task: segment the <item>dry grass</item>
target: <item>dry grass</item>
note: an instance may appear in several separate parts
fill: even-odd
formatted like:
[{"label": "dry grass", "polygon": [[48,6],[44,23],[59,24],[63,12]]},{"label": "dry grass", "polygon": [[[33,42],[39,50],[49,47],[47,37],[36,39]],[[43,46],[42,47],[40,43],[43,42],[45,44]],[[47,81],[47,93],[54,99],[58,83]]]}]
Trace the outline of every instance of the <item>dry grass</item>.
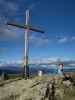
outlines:
[{"label": "dry grass", "polygon": [[[46,87],[47,83],[51,81],[54,77],[50,76],[52,77],[48,76],[44,76],[42,77],[37,77],[27,80],[22,79],[20,80],[9,82],[8,84],[4,84],[4,85],[0,87],[0,100],[41,100],[41,99],[45,94]],[[75,100],[75,91],[74,87],[65,88],[63,84],[62,85],[62,80],[61,78],[57,76],[56,78],[55,76],[56,82],[56,87],[55,85],[56,89],[56,94],[55,94],[57,98],[57,100]],[[64,90],[66,90],[65,92],[64,94]]]}]

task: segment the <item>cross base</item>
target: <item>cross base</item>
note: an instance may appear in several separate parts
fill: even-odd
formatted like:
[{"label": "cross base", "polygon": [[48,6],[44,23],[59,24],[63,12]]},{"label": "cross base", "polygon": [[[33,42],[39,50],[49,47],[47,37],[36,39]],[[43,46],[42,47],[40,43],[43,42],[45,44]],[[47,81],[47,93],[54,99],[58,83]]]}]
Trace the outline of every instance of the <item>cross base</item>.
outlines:
[{"label": "cross base", "polygon": [[30,76],[29,71],[29,65],[27,65],[25,66],[24,64],[24,69],[23,78],[28,79],[29,79]]}]

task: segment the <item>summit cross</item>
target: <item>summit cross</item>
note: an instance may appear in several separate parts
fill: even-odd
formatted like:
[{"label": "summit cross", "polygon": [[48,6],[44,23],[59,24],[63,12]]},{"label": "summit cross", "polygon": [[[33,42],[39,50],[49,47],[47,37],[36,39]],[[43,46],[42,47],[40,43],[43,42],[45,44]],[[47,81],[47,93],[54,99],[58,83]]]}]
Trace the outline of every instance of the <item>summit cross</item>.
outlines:
[{"label": "summit cross", "polygon": [[15,24],[17,23],[12,23],[8,22],[7,25],[15,26],[16,27],[25,29],[24,36],[24,69],[23,76],[25,79],[29,79],[30,75],[29,74],[29,66],[28,61],[29,47],[29,30],[36,32],[44,33],[44,31],[38,28],[33,27],[30,25],[29,24],[30,14],[30,10],[28,8],[26,11],[26,20],[25,25]]}]

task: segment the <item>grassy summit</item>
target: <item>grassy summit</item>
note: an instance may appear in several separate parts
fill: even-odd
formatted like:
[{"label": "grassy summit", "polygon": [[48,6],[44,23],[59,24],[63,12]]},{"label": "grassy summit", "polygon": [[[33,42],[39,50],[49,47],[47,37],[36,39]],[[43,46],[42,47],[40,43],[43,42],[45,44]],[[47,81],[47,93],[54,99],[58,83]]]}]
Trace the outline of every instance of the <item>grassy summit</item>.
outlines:
[{"label": "grassy summit", "polygon": [[67,82],[67,85],[66,85],[62,82],[62,78],[58,76],[54,76],[56,77],[52,76],[45,75],[41,77],[37,77],[27,80],[21,79],[16,81],[8,82],[9,83],[2,85],[4,86],[0,86],[0,100],[49,100],[48,98],[44,99],[43,99],[45,95],[47,87],[47,84],[50,83],[51,83],[51,82],[54,78],[55,82],[55,96],[56,100],[75,100],[75,88],[72,84],[68,84],[69,83],[67,80],[66,84]]}]

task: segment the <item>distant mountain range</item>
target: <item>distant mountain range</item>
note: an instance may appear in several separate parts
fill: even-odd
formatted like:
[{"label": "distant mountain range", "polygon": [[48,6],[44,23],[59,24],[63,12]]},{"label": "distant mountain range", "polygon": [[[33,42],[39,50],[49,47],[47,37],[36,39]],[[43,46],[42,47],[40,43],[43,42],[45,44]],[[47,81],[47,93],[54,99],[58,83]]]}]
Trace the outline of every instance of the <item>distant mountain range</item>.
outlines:
[{"label": "distant mountain range", "polygon": [[[57,74],[58,72],[58,66],[56,66],[44,65],[40,66],[35,64],[30,64],[29,66],[30,70],[30,74],[37,74],[40,69],[41,71],[42,69],[43,73],[47,74],[45,73],[50,74],[48,73],[52,74],[51,73]],[[21,64],[14,64],[10,65],[12,64],[8,64],[6,65],[0,66],[0,74],[4,73],[11,74],[15,74],[22,73],[23,69],[23,65]],[[64,67],[64,72],[75,72],[75,67]]]}]

